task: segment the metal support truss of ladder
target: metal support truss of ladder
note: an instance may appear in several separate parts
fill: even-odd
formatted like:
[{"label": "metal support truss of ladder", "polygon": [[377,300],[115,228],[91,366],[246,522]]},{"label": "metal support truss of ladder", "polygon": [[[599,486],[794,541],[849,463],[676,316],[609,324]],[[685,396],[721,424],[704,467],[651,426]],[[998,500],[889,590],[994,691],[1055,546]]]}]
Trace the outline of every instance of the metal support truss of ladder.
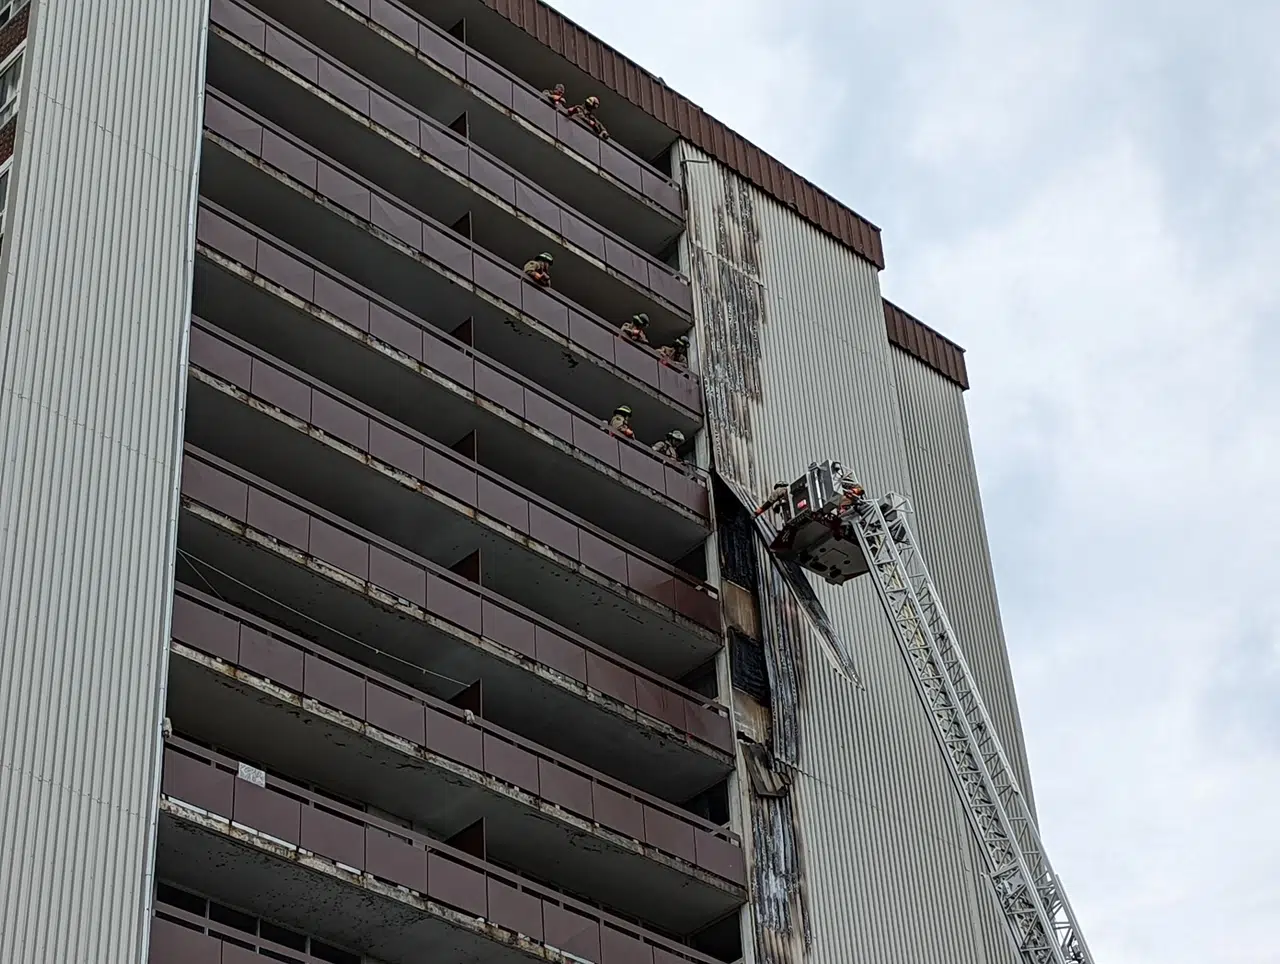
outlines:
[{"label": "metal support truss of ladder", "polygon": [[926,706],[974,830],[983,848],[994,892],[1025,961],[1035,964],[1092,964],[1092,958],[1061,885],[1042,846],[1034,820],[1012,770],[905,517],[909,508],[904,498],[890,494],[881,505],[864,497],[849,515],[921,697]]}]

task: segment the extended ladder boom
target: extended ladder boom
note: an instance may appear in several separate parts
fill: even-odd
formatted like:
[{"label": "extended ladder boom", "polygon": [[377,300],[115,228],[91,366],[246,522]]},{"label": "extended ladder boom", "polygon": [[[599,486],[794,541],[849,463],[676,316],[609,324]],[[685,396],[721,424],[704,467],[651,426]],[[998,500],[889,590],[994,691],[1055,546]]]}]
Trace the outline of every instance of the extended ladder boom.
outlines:
[{"label": "extended ladder boom", "polygon": [[915,680],[916,687],[928,710],[973,827],[983,848],[995,894],[1025,961],[1035,964],[1092,964],[1092,958],[1060,882],[1049,862],[1030,812],[905,517],[907,500],[890,494],[880,505],[865,496],[847,513]]}]

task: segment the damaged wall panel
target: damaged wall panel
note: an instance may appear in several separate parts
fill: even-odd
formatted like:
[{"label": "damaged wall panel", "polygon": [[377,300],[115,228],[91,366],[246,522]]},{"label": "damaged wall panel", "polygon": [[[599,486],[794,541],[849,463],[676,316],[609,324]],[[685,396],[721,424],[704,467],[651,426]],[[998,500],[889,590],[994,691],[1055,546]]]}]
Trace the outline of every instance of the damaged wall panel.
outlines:
[{"label": "damaged wall panel", "polygon": [[[749,799],[754,931],[746,941],[748,960],[768,964],[839,961],[880,962],[1011,962],[1018,959],[1010,946],[997,946],[983,937],[990,899],[974,861],[970,833],[948,771],[871,581],[812,587],[842,639],[852,645],[866,690],[836,672],[763,556],[759,568],[761,623],[769,666],[774,764],[790,778],[787,796]],[[708,427],[718,471],[760,496],[776,481],[798,476],[812,459],[837,458],[858,472],[869,491],[913,493],[913,478],[876,272],[870,265],[687,144],[676,155],[689,196],[689,229],[682,244],[682,265],[694,284],[697,351],[707,399]]]}]

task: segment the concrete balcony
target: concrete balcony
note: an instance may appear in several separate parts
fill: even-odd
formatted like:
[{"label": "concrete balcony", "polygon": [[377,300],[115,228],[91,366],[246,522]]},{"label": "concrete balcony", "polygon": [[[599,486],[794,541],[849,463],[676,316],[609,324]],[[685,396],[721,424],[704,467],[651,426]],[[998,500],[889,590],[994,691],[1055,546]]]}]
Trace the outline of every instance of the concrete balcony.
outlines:
[{"label": "concrete balcony", "polygon": [[152,917],[148,964],[257,964],[261,957],[293,964],[365,964],[360,952],[336,947],[302,933],[293,932],[239,911],[160,883]]},{"label": "concrete balcony", "polygon": [[707,662],[721,647],[719,602],[711,586],[644,553],[478,465],[475,460],[414,431],[251,346],[226,335],[205,368],[193,360],[187,406],[186,440],[448,568],[465,567],[476,581],[670,678],[678,679]]},{"label": "concrete balcony", "polygon": [[532,181],[395,96],[347,69],[334,57],[268,20],[262,42],[255,46],[214,26],[209,47],[209,84],[442,224],[458,226],[483,249],[517,268],[539,251],[550,250],[555,256],[555,289],[603,318],[621,321],[642,310],[651,318],[650,334],[660,343],[668,343],[691,327],[692,297],[688,283],[676,270],[573,212]]},{"label": "concrete balcony", "polygon": [[724,779],[734,766],[732,730],[725,707],[679,686],[469,580],[188,446],[183,470],[179,578],[186,584],[209,589],[224,600],[442,700],[454,701],[479,682],[485,719],[661,799],[682,803]]},{"label": "concrete balcony", "polygon": [[[649,447],[611,434],[602,422],[455,338],[445,334],[267,234],[237,223],[238,232],[208,230],[209,221],[222,218],[209,207],[202,207],[194,302],[197,315],[287,361],[436,440],[451,446],[469,436],[477,462],[666,561],[676,561],[700,545],[710,532],[706,478],[698,469],[657,456]],[[192,354],[207,350],[210,362],[219,349],[197,319]]]},{"label": "concrete balcony", "polygon": [[691,373],[661,364],[655,353],[619,337],[618,326],[588,313],[556,291],[529,284],[519,270],[490,256],[454,230],[415,213],[355,174],[243,108],[211,92],[201,172],[201,195],[350,277],[450,334],[469,324],[475,347],[603,419],[622,401],[633,407],[638,432],[656,438],[677,427],[689,437],[702,425],[702,400],[699,382]]},{"label": "concrete balcony", "polygon": [[[566,204],[651,254],[659,254],[684,230],[680,189],[666,174],[612,142],[602,142],[589,130],[543,103],[539,93],[496,64],[473,51],[412,10],[391,0],[377,2],[326,0],[301,7],[289,0],[256,0],[255,8],[337,57],[358,72],[447,126],[464,116],[470,140],[556,194]],[[213,24],[250,43],[266,30],[264,20],[227,0],[214,0]]]},{"label": "concrete balcony", "polygon": [[[190,587],[179,585],[175,599],[168,711],[176,730],[257,764],[399,816],[438,839],[478,838],[491,860],[673,934],[688,936],[724,916],[745,901],[745,872],[740,844],[732,833],[547,750],[465,710],[436,699]],[[472,710],[483,710],[482,690],[467,693]]]},{"label": "concrete balcony", "polygon": [[394,964],[436,960],[464,960],[484,964],[553,959],[556,951],[598,964],[716,964],[715,959],[507,871],[486,860],[277,777],[243,767],[241,762],[176,738],[166,742],[156,866],[158,878],[338,946],[352,948]]},{"label": "concrete balcony", "polygon": [[[496,4],[478,4],[471,0],[402,0],[406,4],[476,51],[502,66],[538,91],[563,83],[576,95],[595,93],[602,97],[602,114],[614,143],[623,145],[641,158],[663,158],[679,135],[631,97],[647,99],[643,90],[630,91],[626,94],[612,90],[590,73],[588,68],[600,69],[580,54],[566,58],[504,14],[509,11]],[[653,30],[671,29],[658,10],[645,9]],[[656,92],[655,100],[665,94]]]}]

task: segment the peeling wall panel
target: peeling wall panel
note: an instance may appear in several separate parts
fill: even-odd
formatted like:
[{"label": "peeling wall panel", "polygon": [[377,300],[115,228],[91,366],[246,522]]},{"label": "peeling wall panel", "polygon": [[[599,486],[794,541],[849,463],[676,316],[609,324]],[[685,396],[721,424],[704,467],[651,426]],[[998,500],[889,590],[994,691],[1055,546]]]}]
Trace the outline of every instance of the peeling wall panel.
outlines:
[{"label": "peeling wall panel", "polygon": [[0,854],[0,960],[46,964],[140,963],[145,956],[159,765],[159,729],[167,643],[186,326],[191,285],[192,212],[207,4],[130,0],[78,3],[37,1],[32,5],[23,97],[4,242],[0,338]]},{"label": "peeling wall panel", "polygon": [[[842,637],[852,645],[865,690],[837,672],[802,623],[785,619],[785,599],[763,578],[761,612],[767,644],[791,659],[794,677],[772,682],[774,753],[793,779],[788,808],[752,800],[750,839],[770,832],[771,856],[783,842],[795,849],[789,863],[753,867],[753,906],[757,927],[747,958],[762,964],[836,961],[1012,964],[1018,959],[1009,941],[993,941],[987,933],[994,904],[978,871],[975,847],[954,786],[872,583],[861,579],[836,589],[819,582],[813,587]],[[718,468],[757,493],[800,474],[812,459],[838,458],[857,471],[869,490],[912,493],[914,480],[895,368],[876,273],[867,263],[687,144],[680,149],[690,208],[681,264],[694,281],[697,350]],[[808,932],[796,926],[796,907],[804,911]]]}]

